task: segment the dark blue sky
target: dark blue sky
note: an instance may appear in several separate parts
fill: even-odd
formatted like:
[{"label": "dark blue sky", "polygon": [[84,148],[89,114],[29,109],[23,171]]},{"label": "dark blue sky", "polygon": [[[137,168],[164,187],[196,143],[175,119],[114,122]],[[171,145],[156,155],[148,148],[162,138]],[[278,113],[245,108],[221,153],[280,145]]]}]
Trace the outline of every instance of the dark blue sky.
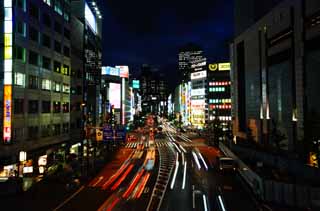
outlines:
[{"label": "dark blue sky", "polygon": [[168,73],[176,75],[178,60],[178,51],[180,47],[190,42],[196,43],[202,47],[209,61],[219,61],[228,59],[229,55],[228,43],[231,39],[233,34],[233,0],[199,0],[195,1],[183,0],[106,0],[102,2],[103,12],[103,65],[112,65],[123,64],[129,66],[131,72],[137,73],[139,68],[143,63],[147,63],[157,68],[166,74]]}]

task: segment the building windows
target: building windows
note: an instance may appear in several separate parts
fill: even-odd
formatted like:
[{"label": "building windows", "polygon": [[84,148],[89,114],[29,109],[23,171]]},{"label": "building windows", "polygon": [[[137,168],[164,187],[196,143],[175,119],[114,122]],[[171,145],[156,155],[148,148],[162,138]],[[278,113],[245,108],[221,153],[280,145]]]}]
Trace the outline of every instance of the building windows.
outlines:
[{"label": "building windows", "polygon": [[62,89],[63,93],[70,93],[70,86],[67,84],[63,84],[63,85]]},{"label": "building windows", "polygon": [[39,13],[38,6],[32,3],[30,3],[29,6],[29,15],[34,18],[38,20],[39,17]]},{"label": "building windows", "polygon": [[67,65],[63,65],[63,67],[61,71],[62,74],[65,75],[69,75],[70,71],[69,70],[69,66]]},{"label": "building windows", "polygon": [[60,23],[59,22],[55,22],[54,27],[55,32],[60,33],[61,35],[62,31],[62,27]]},{"label": "building windows", "polygon": [[64,28],[64,34],[65,38],[70,39],[70,31],[68,29]]},{"label": "building windows", "polygon": [[15,58],[22,61],[24,64],[26,60],[26,49],[19,46],[16,46],[15,49]]},{"label": "building windows", "polygon": [[209,92],[225,92],[225,87],[210,87],[209,90]]},{"label": "building windows", "polygon": [[61,103],[60,102],[54,101],[53,104],[53,112],[56,113],[60,113],[61,109]]},{"label": "building windows", "polygon": [[64,56],[69,57],[70,57],[70,51],[69,47],[65,46],[64,47],[64,51],[63,49],[64,55]]},{"label": "building windows", "polygon": [[42,34],[42,45],[48,48],[51,48],[51,40],[49,36],[45,34]]},{"label": "building windows", "polygon": [[60,92],[61,91],[61,87],[60,83],[53,81],[52,84],[52,88],[54,92]]},{"label": "building windows", "polygon": [[19,8],[24,11],[26,11],[26,0],[16,0],[17,6]]},{"label": "building windows", "polygon": [[57,41],[55,41],[54,44],[54,50],[59,53],[61,53],[61,43]]},{"label": "building windows", "polygon": [[29,39],[38,43],[39,41],[39,34],[38,29],[37,31],[34,27],[30,26],[29,27]]},{"label": "building windows", "polygon": [[15,72],[14,75],[14,84],[17,86],[25,87],[25,74],[23,73]]},{"label": "building windows", "polygon": [[55,12],[56,12],[60,15],[62,15],[63,14],[62,9],[62,0],[55,0],[54,8]]},{"label": "building windows", "polygon": [[38,80],[39,80],[37,76],[29,75],[29,88],[32,89],[38,89]]},{"label": "building windows", "polygon": [[41,137],[46,137],[50,136],[51,129],[51,125],[42,125],[41,128]]},{"label": "building windows", "polygon": [[29,140],[35,138],[39,137],[38,136],[38,131],[39,133],[38,128],[38,126],[29,126],[28,129],[28,136]]},{"label": "building windows", "polygon": [[24,112],[24,99],[14,99],[14,114],[23,114]]},{"label": "building windows", "polygon": [[44,25],[50,28],[52,23],[51,20],[50,16],[48,14],[44,13],[43,13],[42,17],[42,21]]},{"label": "building windows", "polygon": [[43,0],[43,2],[50,6],[51,6],[51,0]]},{"label": "building windows", "polygon": [[62,128],[62,133],[65,134],[69,133],[69,123],[63,123]]},{"label": "building windows", "polygon": [[51,81],[47,79],[42,79],[42,88],[41,86],[42,90],[46,90],[50,91],[51,89]]},{"label": "building windows", "polygon": [[37,113],[38,113],[38,101],[36,100],[29,100],[28,105],[28,113],[32,114]]},{"label": "building windows", "polygon": [[42,57],[42,68],[44,68],[50,70],[51,70],[51,62],[50,58],[43,56]]},{"label": "building windows", "polygon": [[25,137],[24,130],[25,132],[24,128],[14,128],[13,131],[13,138],[15,141],[19,141],[17,140],[23,139],[24,135]]},{"label": "building windows", "polygon": [[56,61],[54,61],[54,72],[60,73],[61,63]]},{"label": "building windows", "polygon": [[54,124],[53,127],[53,135],[60,135],[61,131],[60,126],[60,124]]},{"label": "building windows", "polygon": [[62,106],[63,110],[63,113],[68,113],[69,111],[69,102],[65,102],[65,104],[64,102]]},{"label": "building windows", "polygon": [[50,113],[51,109],[51,102],[49,101],[42,101],[42,113]]},{"label": "building windows", "polygon": [[17,20],[16,28],[16,32],[24,37],[26,37],[26,23],[23,23],[25,22],[19,20],[18,22]]},{"label": "building windows", "polygon": [[39,56],[36,52],[32,51],[29,51],[29,64],[32,64],[38,66],[39,62]]}]

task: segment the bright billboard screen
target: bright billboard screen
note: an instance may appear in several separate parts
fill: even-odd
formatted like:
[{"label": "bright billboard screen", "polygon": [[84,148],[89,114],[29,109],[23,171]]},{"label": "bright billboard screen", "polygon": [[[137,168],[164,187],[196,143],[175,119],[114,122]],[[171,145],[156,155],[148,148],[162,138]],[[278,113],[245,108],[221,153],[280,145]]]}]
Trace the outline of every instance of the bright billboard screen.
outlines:
[{"label": "bright billboard screen", "polygon": [[124,65],[120,66],[115,66],[115,67],[120,69],[120,77],[125,78],[129,78],[129,67],[127,66],[122,66]]},{"label": "bright billboard screen", "polygon": [[90,27],[94,32],[95,33],[97,33],[97,26],[95,17],[89,6],[88,7],[87,3],[85,3],[85,18],[87,23],[88,23]]},{"label": "bright billboard screen", "polygon": [[119,109],[120,109],[121,105],[121,84],[115,83],[110,83],[109,86],[109,100],[111,105],[114,105],[114,108]]}]

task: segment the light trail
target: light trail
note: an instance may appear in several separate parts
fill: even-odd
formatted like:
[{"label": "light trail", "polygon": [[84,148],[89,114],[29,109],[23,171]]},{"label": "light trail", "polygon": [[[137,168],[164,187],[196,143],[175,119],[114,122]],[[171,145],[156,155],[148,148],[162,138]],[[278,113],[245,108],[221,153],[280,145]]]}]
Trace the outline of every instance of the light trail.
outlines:
[{"label": "light trail", "polygon": [[108,188],[110,184],[112,184],[125,169],[125,168],[130,164],[126,163],[124,164],[123,164],[117,172],[111,177],[110,178],[109,180],[102,185],[102,189],[104,190]]},{"label": "light trail", "polygon": [[179,145],[181,149],[184,153],[187,153],[186,149],[181,145],[179,143]]},{"label": "light trail", "polygon": [[198,154],[198,155],[200,158],[205,167],[206,170],[208,170],[208,167],[203,157],[199,151]]},{"label": "light trail", "polygon": [[182,189],[185,189],[186,175],[186,174],[187,160],[186,162],[185,160],[184,165],[183,179],[182,185]]},{"label": "light trail", "polygon": [[122,196],[123,198],[127,198],[132,192],[134,188],[140,179],[144,172],[144,169],[143,169],[139,171],[138,174],[137,173],[134,179],[133,179],[130,185],[123,195]]},{"label": "light trail", "polygon": [[130,172],[132,169],[134,165],[132,164],[131,164],[119,180],[112,186],[111,190],[115,190],[122,182],[127,176]]},{"label": "light trail", "polygon": [[173,177],[171,183],[170,188],[173,189],[175,182],[178,171],[179,165],[178,157],[179,159],[179,154],[177,153],[176,163]]},{"label": "light trail", "polygon": [[195,161],[199,170],[201,169],[201,165],[200,164],[197,156],[193,150],[192,153],[192,154]]},{"label": "light trail", "polygon": [[207,203],[205,194],[201,195],[203,196],[204,210],[204,211],[208,211]]},{"label": "light trail", "polygon": [[222,209],[222,211],[226,211],[224,204],[222,200],[222,198],[220,194],[218,197],[220,205]]},{"label": "light trail", "polygon": [[149,171],[143,178],[142,182],[139,189],[137,193],[134,197],[135,198],[140,198],[141,195],[150,176],[150,175]]},{"label": "light trail", "polygon": [[121,200],[117,197],[111,204],[106,211],[112,211],[112,210],[115,206],[115,205]]}]

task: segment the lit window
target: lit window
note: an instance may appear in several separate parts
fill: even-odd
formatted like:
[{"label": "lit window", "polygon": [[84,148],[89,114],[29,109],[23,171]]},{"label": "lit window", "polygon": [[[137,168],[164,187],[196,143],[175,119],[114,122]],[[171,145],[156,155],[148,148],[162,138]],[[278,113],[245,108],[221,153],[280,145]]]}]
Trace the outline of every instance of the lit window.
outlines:
[{"label": "lit window", "polygon": [[42,89],[45,90],[50,90],[51,88],[51,81],[47,79],[43,79],[42,82]]},{"label": "lit window", "polygon": [[15,72],[14,75],[14,84],[17,86],[25,87],[25,74],[23,73]]},{"label": "lit window", "polygon": [[43,0],[43,2],[50,6],[51,6],[51,0]]},{"label": "lit window", "polygon": [[4,7],[12,7],[12,0],[4,0]]},{"label": "lit window", "polygon": [[65,93],[70,93],[70,86],[67,84],[63,84],[62,92],[63,91]]}]

